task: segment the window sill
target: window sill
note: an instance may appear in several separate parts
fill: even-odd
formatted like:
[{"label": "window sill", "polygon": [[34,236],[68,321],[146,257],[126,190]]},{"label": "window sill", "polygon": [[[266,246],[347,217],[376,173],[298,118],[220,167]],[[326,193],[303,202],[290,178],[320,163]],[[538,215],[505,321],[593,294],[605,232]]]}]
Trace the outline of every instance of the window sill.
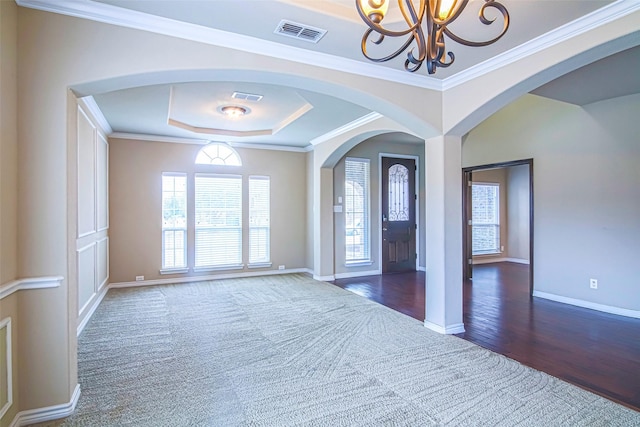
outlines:
[{"label": "window sill", "polygon": [[161,275],[178,274],[188,273],[189,269],[187,268],[175,268],[171,269],[161,269],[160,272]]},{"label": "window sill", "polygon": [[349,262],[345,263],[345,267],[352,267],[369,266],[373,264],[373,261],[369,260],[362,260],[364,261],[359,261]]},{"label": "window sill", "polygon": [[265,262],[261,263],[256,263],[248,264],[248,268],[250,269],[259,268],[269,268],[273,265],[272,264],[271,262]]},{"label": "window sill", "polygon": [[232,265],[215,266],[209,267],[198,267],[194,268],[193,272],[210,272],[214,271],[235,270],[243,269],[245,264],[234,264]]}]

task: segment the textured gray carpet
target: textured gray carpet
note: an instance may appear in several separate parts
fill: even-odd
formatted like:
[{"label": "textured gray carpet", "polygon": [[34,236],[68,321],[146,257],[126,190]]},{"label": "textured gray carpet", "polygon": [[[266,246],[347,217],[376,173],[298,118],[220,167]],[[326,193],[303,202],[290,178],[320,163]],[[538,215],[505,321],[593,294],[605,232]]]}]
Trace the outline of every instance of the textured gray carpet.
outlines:
[{"label": "textured gray carpet", "polygon": [[424,328],[420,322],[337,287],[299,275],[284,275],[109,291],[79,340],[79,372],[82,391],[76,413],[62,424],[70,426],[427,426],[437,425],[470,426],[640,426],[640,414],[588,392],[455,337],[439,335]]}]

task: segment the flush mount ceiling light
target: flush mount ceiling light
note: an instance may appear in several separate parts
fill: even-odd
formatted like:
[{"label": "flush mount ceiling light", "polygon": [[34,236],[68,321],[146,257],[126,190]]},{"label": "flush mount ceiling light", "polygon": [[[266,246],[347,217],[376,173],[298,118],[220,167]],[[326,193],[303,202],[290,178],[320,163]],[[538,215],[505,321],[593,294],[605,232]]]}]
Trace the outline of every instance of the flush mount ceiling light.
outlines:
[{"label": "flush mount ceiling light", "polygon": [[249,114],[250,110],[248,108],[240,106],[228,105],[230,106],[225,106],[219,107],[218,111],[223,114],[232,118],[237,118]]},{"label": "flush mount ceiling light", "polygon": [[[420,0],[418,10],[415,7],[415,0],[398,0],[398,5],[407,25],[406,29],[399,31],[391,31],[381,25],[383,19],[392,0],[355,0],[358,13],[369,28],[364,33],[361,44],[362,53],[370,60],[376,62],[383,62],[393,59],[408,49],[407,56],[404,67],[408,72],[416,72],[425,61],[429,75],[435,73],[437,67],[448,67],[455,61],[454,53],[446,51],[444,35],[454,41],[467,46],[476,47],[486,46],[495,42],[505,34],[509,25],[509,15],[507,10],[502,4],[492,0],[485,0],[479,11],[479,20],[486,25],[491,25],[496,19],[488,19],[484,14],[489,7],[495,9],[502,15],[503,27],[501,32],[493,39],[477,42],[464,39],[451,32],[447,26],[457,19],[465,8],[469,0]],[[392,53],[383,57],[371,57],[367,52],[367,41],[380,46],[386,36],[393,37],[408,37],[402,46]],[[374,32],[379,36],[375,39],[369,39]]]}]

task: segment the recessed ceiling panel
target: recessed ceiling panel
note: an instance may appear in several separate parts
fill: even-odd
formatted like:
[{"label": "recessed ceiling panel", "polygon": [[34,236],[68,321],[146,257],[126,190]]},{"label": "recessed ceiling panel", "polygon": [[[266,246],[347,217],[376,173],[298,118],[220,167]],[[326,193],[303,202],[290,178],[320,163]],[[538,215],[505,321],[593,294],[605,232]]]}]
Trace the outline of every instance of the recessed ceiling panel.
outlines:
[{"label": "recessed ceiling panel", "polygon": [[[270,135],[275,134],[313,108],[296,90],[279,86],[244,83],[218,82],[213,83],[199,82],[172,85],[168,113],[168,123],[198,133],[237,136]],[[261,96],[259,101],[234,97],[234,93],[248,93]],[[224,113],[229,106],[245,111],[244,115],[228,115]]]}]

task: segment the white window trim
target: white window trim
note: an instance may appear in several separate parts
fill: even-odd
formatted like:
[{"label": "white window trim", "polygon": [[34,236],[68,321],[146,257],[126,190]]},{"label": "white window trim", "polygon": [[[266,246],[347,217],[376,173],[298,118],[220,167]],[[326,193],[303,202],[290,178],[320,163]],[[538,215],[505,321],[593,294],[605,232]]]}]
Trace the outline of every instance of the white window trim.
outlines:
[{"label": "white window trim", "polygon": [[258,268],[268,268],[272,266],[272,262],[264,262],[260,263],[251,263],[246,266],[251,269]]},{"label": "white window trim", "polygon": [[[269,267],[272,265],[271,260],[271,192],[268,196],[269,206],[269,234],[268,245],[269,243],[268,259],[267,261],[253,262],[249,262],[248,268],[260,268]],[[267,180],[269,183],[269,188],[271,191],[271,177],[266,175],[248,175],[247,191],[247,195],[249,199],[250,199],[251,193],[250,187],[251,183],[251,179],[258,179]],[[251,254],[251,243],[250,239],[252,226],[249,224],[247,228],[248,234],[248,253],[247,255],[250,260]],[[248,221],[251,215],[250,206],[250,200],[249,201],[247,207],[247,219]]]},{"label": "white window trim", "polygon": [[[161,267],[160,272],[167,271],[184,270],[188,271],[189,260],[188,259],[188,251],[189,243],[188,238],[189,208],[189,178],[187,173],[183,172],[161,172],[161,178],[166,176],[179,177],[185,177],[185,192],[186,196],[185,205],[185,216],[186,220],[184,228],[178,228],[174,227],[166,228],[161,227],[162,238],[161,259]],[[164,268],[164,261],[165,245],[164,234],[165,231],[184,231],[184,258],[186,263],[184,267],[174,267]],[[161,191],[163,194],[162,188]]]},{"label": "white window trim", "polygon": [[[210,142],[199,150],[193,163],[197,165],[211,166],[234,167],[242,167],[242,160],[238,152],[230,145],[226,143],[222,142]],[[200,157],[200,154],[203,153],[212,160],[213,160],[206,152],[209,148],[214,146],[217,147],[223,146],[231,151],[233,155],[239,164],[226,164],[226,160],[227,159],[223,159],[225,162],[224,164],[216,164],[209,162],[198,162],[198,157]]]},{"label": "white window trim", "polygon": [[[474,252],[472,251],[472,256],[475,257],[492,256],[501,254],[502,252],[500,249],[502,244],[500,232],[501,232],[501,223],[500,212],[501,206],[500,187],[500,183],[496,182],[491,182],[471,181],[472,188],[475,185],[492,186],[497,187],[498,191],[497,192],[498,207],[497,208],[497,217],[498,219],[497,224],[481,224],[484,225],[490,225],[497,226],[498,231],[497,236],[498,242],[496,250],[491,250]],[[472,220],[472,222],[472,228],[474,225]]]},{"label": "white window trim", "polygon": [[189,267],[184,267],[186,268],[174,268],[162,269],[159,271],[161,275],[180,274],[189,272]]},{"label": "white window trim", "polygon": [[[368,249],[367,247],[368,258],[353,260],[346,260],[346,232],[345,235],[345,266],[350,267],[362,266],[367,265],[371,265],[373,262],[371,254],[371,206],[370,202],[371,196],[371,162],[369,158],[347,157],[345,159],[345,173],[343,185],[346,188],[346,165],[347,161],[351,161],[363,163],[368,163],[368,172],[369,172],[366,198],[365,202],[367,218],[367,223],[364,230],[368,233],[367,243]],[[345,233],[346,231],[346,221],[345,223]],[[346,205],[344,211],[346,214]],[[345,202],[346,200],[346,193],[345,195]]]},{"label": "white window trim", "polygon": [[216,266],[210,266],[196,267],[192,270],[195,272],[210,272],[230,270],[239,270],[244,269],[244,264],[242,263],[240,264],[232,264]]}]

